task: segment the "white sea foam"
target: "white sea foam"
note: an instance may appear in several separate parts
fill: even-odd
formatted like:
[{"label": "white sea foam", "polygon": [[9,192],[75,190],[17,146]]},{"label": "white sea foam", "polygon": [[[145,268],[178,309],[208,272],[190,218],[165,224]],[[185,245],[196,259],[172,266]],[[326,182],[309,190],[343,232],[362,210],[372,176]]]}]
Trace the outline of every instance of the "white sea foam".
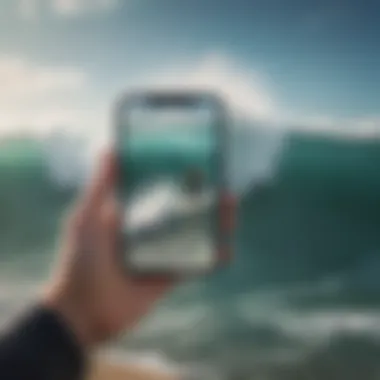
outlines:
[{"label": "white sea foam", "polygon": [[[228,185],[235,194],[240,195],[256,186],[271,180],[275,175],[279,157],[282,151],[284,137],[283,133],[275,129],[255,128],[249,125],[245,127],[235,128],[231,134],[230,147],[227,158],[228,166]],[[52,182],[59,188],[77,188],[83,185],[93,172],[97,157],[102,144],[93,140],[75,136],[70,136],[64,133],[56,132],[47,137],[44,144],[49,171]],[[145,199],[141,196],[137,199],[130,216],[137,223],[141,223],[144,219],[147,223],[151,220],[157,218],[171,198],[171,191],[158,186],[156,194],[148,193]],[[143,209],[138,204],[144,205]]]}]

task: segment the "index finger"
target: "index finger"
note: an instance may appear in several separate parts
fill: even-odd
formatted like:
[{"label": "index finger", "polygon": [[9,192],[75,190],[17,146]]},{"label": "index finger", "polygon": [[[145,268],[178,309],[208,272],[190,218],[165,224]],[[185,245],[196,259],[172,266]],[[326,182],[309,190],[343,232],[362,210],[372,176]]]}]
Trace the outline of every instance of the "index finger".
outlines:
[{"label": "index finger", "polygon": [[99,165],[88,187],[85,191],[84,196],[84,208],[88,211],[92,211],[100,207],[109,197],[113,193],[114,189],[116,173],[116,162],[115,157],[112,151],[107,151],[101,158],[99,161]]}]

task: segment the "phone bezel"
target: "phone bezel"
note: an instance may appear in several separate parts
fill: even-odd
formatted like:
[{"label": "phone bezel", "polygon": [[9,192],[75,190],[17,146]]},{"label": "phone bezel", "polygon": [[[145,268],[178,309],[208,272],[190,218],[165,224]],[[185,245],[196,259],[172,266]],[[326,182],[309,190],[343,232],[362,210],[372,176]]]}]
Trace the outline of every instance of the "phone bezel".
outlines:
[{"label": "phone bezel", "polygon": [[178,106],[183,108],[185,104],[204,102],[209,105],[215,114],[215,121],[214,126],[218,141],[219,147],[217,155],[218,179],[218,198],[214,236],[214,245],[215,265],[204,270],[147,270],[135,268],[128,258],[128,242],[121,230],[119,236],[120,255],[123,265],[130,275],[141,277],[158,278],[171,278],[203,275],[212,272],[225,265],[231,258],[231,231],[225,227],[224,220],[225,206],[223,202],[227,199],[229,194],[227,172],[227,161],[228,143],[229,139],[228,132],[228,119],[226,106],[222,98],[213,93],[202,91],[164,90],[159,91],[145,90],[136,90],[122,94],[116,103],[114,114],[114,131],[113,140],[117,164],[118,166],[116,184],[117,196],[119,197],[121,188],[120,183],[121,173],[119,164],[120,160],[118,142],[121,142],[120,133],[122,128],[125,137],[125,129],[129,130],[129,125],[124,122],[124,118],[130,113],[136,103],[142,102],[149,107],[153,103],[159,102],[164,103],[166,107]]}]

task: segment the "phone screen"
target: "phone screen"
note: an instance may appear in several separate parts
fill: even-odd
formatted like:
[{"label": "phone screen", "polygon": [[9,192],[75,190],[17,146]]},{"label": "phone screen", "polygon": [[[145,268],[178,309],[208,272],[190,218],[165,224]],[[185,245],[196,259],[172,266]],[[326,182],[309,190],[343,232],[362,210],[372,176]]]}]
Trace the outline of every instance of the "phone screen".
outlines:
[{"label": "phone screen", "polygon": [[197,272],[211,270],[217,263],[218,225],[218,201],[221,188],[222,173],[220,124],[216,109],[207,102],[197,101],[190,107],[171,106],[141,101],[127,105],[121,112],[116,143],[120,162],[120,196],[123,209],[123,253],[125,263],[135,271],[146,273]]}]

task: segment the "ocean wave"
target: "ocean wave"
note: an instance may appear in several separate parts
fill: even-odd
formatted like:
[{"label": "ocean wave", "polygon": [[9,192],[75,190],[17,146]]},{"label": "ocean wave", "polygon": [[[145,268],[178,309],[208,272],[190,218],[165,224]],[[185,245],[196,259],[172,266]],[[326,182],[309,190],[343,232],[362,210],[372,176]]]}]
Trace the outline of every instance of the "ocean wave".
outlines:
[{"label": "ocean wave", "polygon": [[[284,132],[263,127],[254,127],[250,126],[236,127],[230,132],[230,145],[227,154],[229,184],[232,190],[239,194],[258,183],[267,181],[275,176],[277,166],[282,150],[284,138]],[[57,131],[45,137],[43,144],[46,159],[51,179],[55,185],[67,187],[78,187],[86,181],[93,171],[99,152],[106,141],[101,142],[70,135],[61,131]]]},{"label": "ocean wave", "polygon": [[[380,151],[378,142],[331,139],[300,134],[285,137],[281,134],[262,132],[262,136],[255,130],[235,135],[230,168],[230,184],[240,196],[238,229],[235,238],[235,256],[229,267],[174,290],[140,326],[121,342],[121,347],[130,351],[145,352],[160,351],[164,357],[213,369],[221,379],[278,378],[285,367],[290,379],[297,377],[297,368],[316,371],[328,362],[329,354],[349,360],[355,374],[355,360],[366,362],[355,347],[373,357],[378,354],[379,302],[380,203],[378,195],[380,191]],[[2,234],[0,239],[4,273],[11,267],[10,274],[0,285],[2,289],[11,289],[0,296],[2,312],[11,309],[13,302],[20,306],[29,295],[23,291],[30,284],[21,284],[20,290],[8,286],[20,278],[10,276],[18,271],[21,276],[31,276],[26,258],[37,255],[38,250],[48,252],[52,246],[53,222],[61,216],[67,205],[58,194],[61,187],[78,188],[92,169],[97,149],[86,141],[80,157],[71,155],[60,138],[62,151],[48,164],[49,173],[60,178],[56,185],[51,176],[47,182],[41,173],[46,166],[32,166],[28,155],[24,169],[18,176],[14,161],[1,167]],[[141,207],[149,216],[158,215],[171,192],[165,185],[154,197],[141,198]],[[45,162],[56,152],[52,144],[46,151]],[[60,170],[77,173],[60,177],[57,162],[61,162]],[[151,206],[144,205],[142,198],[152,200]],[[346,378],[343,367],[340,378]],[[3,255],[8,248],[11,255]],[[46,263],[52,256],[45,255]]]},{"label": "ocean wave", "polygon": [[[268,182],[275,177],[276,169],[282,148],[283,134],[275,130],[268,130],[246,126],[244,127],[236,128],[231,131],[231,137],[227,160],[228,164],[228,186],[235,194],[240,195],[260,184]],[[45,138],[43,143],[45,158],[47,165],[49,177],[54,187],[73,190],[81,188],[92,175],[101,144],[90,140],[68,135],[61,131],[56,131]],[[173,203],[173,196],[179,192],[169,183],[161,183],[150,189],[149,194],[140,192],[130,204],[130,208],[125,216],[128,228],[134,230],[139,230],[144,226],[148,226],[158,222],[162,222],[168,217],[167,212],[173,209],[167,206]]]}]

